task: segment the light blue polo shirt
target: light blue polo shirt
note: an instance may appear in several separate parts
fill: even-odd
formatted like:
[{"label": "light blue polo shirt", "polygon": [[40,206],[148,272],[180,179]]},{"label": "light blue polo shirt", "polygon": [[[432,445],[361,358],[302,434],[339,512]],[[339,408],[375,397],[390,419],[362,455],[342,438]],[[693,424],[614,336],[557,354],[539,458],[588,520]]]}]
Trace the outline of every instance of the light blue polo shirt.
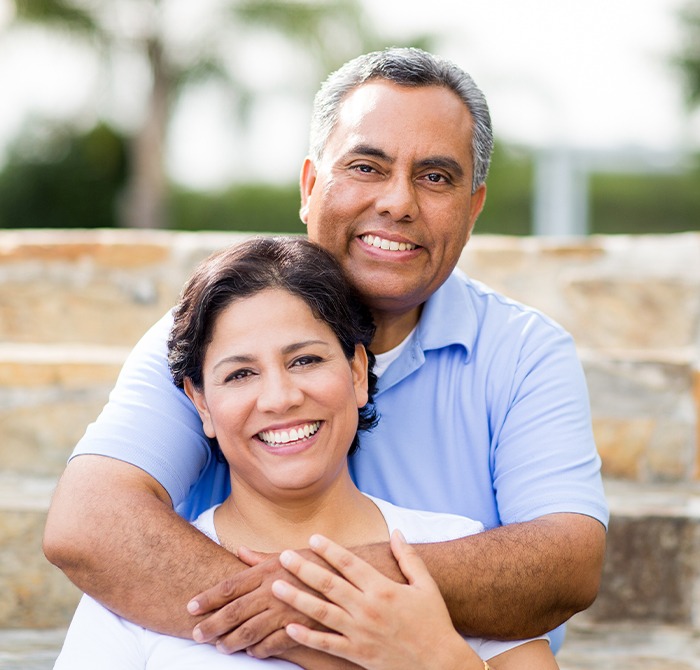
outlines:
[{"label": "light blue polo shirt", "polygon": [[[426,304],[411,342],[381,376],[376,401],[381,417],[378,427],[361,437],[361,448],[351,460],[351,472],[361,490],[404,507],[457,514],[480,520],[487,528],[558,512],[588,514],[607,526],[608,516],[600,474],[600,461],[594,445],[586,384],[572,339],[562,328],[539,312],[501,296],[456,270]],[[230,487],[227,465],[212,457],[199,417],[186,395],[174,386],[168,369],[166,342],[172,319],[168,314],[143,337],[126,362],[107,405],[75,449],[74,454],[100,454],[126,461],[146,470],[166,488],[178,512],[190,520],[226,497]]]}]

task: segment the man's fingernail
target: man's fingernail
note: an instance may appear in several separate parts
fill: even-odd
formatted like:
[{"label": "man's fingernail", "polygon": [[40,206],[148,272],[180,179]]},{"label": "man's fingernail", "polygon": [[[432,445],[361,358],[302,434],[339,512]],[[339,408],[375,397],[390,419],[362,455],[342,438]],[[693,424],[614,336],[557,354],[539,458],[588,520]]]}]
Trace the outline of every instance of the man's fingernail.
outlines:
[{"label": "man's fingernail", "polygon": [[204,637],[200,629],[196,627],[193,631],[193,637],[194,641],[199,642],[204,642]]},{"label": "man's fingernail", "polygon": [[191,600],[187,605],[187,609],[189,613],[194,614],[198,611],[199,607],[199,604],[197,600]]}]

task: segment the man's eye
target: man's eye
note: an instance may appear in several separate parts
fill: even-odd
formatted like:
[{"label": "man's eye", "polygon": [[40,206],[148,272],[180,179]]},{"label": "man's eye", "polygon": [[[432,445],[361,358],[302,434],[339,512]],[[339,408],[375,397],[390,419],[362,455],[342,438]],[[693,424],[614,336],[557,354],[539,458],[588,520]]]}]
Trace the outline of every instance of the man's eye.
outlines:
[{"label": "man's eye", "polygon": [[360,165],[356,165],[352,166],[352,169],[356,171],[360,172],[364,174],[370,174],[375,172],[374,168],[368,165],[364,164],[358,164]]},{"label": "man's eye", "polygon": [[433,183],[439,183],[448,182],[447,178],[443,175],[438,173],[430,173],[425,176],[427,180]]}]

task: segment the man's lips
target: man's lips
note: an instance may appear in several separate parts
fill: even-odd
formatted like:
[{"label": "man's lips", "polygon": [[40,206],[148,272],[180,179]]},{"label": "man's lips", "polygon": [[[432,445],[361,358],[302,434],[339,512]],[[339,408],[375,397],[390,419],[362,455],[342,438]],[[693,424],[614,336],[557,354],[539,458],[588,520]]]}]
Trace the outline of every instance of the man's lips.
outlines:
[{"label": "man's lips", "polygon": [[369,246],[388,251],[411,251],[416,249],[418,245],[408,242],[391,240],[372,234],[366,234],[359,237],[363,242]]}]

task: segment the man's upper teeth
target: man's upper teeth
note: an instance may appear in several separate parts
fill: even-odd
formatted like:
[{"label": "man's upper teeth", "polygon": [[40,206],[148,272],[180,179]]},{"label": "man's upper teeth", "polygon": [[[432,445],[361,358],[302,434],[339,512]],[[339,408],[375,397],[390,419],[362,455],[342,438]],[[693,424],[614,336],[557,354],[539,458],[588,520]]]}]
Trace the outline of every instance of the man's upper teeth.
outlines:
[{"label": "man's upper teeth", "polygon": [[395,251],[401,251],[412,250],[416,248],[415,244],[393,241],[392,241],[370,234],[368,234],[361,237],[364,242],[369,245],[386,250]]},{"label": "man's upper teeth", "polygon": [[263,431],[258,433],[258,437],[264,442],[270,445],[285,444],[307,438],[314,434],[319,429],[321,421],[312,423],[304,424],[289,430],[273,431],[275,430]]}]

